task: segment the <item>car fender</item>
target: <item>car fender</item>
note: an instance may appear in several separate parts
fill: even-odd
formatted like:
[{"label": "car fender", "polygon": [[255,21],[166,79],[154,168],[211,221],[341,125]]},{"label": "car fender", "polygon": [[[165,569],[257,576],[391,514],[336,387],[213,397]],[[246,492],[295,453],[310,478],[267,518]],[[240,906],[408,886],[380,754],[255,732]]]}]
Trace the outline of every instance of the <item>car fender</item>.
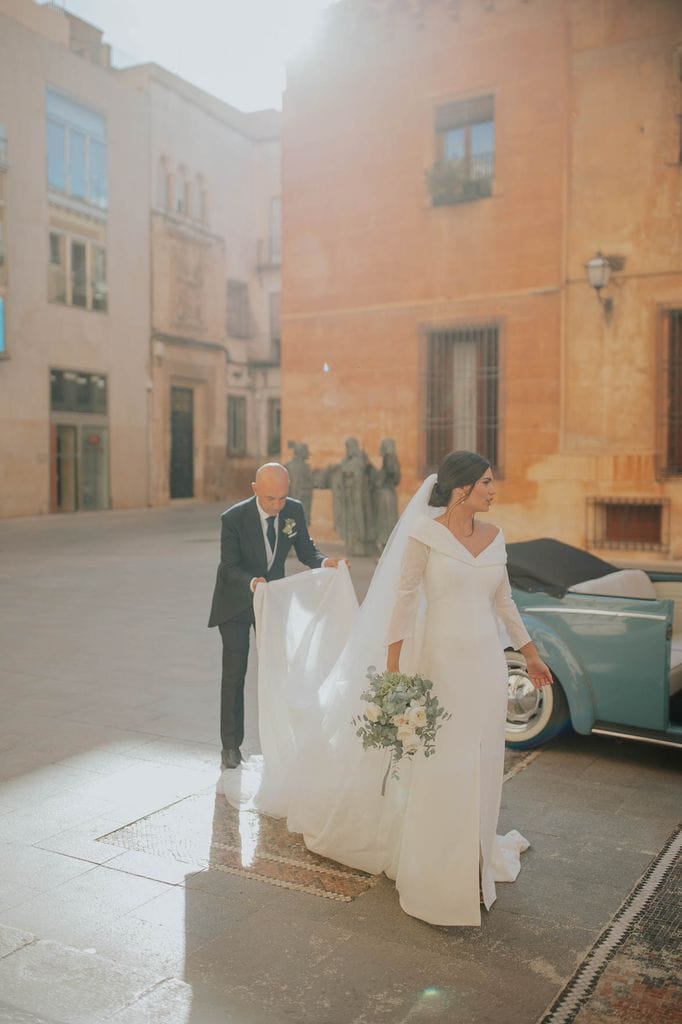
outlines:
[{"label": "car fender", "polygon": [[591,679],[585,668],[572,652],[559,633],[545,622],[531,614],[523,614],[523,620],[541,656],[550,668],[561,685],[568,703],[573,728],[580,733],[589,734],[596,718],[595,711],[596,706]]}]

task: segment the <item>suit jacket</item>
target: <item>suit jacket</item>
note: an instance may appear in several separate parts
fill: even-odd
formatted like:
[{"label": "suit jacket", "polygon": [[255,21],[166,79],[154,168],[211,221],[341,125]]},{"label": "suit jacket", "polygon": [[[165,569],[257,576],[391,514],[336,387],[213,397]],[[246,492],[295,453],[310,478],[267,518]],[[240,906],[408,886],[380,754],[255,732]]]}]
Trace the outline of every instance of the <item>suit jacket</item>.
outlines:
[{"label": "suit jacket", "polygon": [[252,612],[253,598],[250,583],[254,577],[263,577],[269,581],[280,579],[285,575],[285,559],[293,545],[299,561],[311,568],[320,567],[325,557],[317,548],[309,534],[302,503],[289,497],[279,515],[278,532],[274,560],[268,571],[267,564],[267,553],[256,496],[229,507],[221,516],[221,552],[208,626],[213,627],[235,618],[241,618]]}]

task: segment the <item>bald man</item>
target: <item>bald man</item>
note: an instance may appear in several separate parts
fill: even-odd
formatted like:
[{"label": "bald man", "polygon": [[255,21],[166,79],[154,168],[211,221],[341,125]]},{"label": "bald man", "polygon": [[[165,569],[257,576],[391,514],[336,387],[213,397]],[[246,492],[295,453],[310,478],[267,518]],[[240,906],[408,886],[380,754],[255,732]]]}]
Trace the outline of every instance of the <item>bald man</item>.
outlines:
[{"label": "bald man", "polygon": [[289,477],[286,468],[278,463],[267,463],[259,468],[252,486],[253,497],[229,507],[221,516],[221,553],[208,626],[219,626],[223,645],[221,699],[222,766],[229,769],[236,768],[241,760],[240,748],[244,733],[244,684],[248,658],[250,630],[253,623],[253,594],[256,587],[285,576],[285,560],[292,545],[300,562],[311,568],[338,566],[339,559],[326,558],[318,549],[309,535],[302,504],[289,496]]}]

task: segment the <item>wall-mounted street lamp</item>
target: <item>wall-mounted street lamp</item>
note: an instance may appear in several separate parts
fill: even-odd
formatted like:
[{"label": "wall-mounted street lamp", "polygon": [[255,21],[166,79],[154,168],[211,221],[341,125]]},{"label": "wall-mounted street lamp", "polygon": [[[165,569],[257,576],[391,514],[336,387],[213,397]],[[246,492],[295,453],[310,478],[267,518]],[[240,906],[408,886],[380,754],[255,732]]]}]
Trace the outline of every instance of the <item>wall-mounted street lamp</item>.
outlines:
[{"label": "wall-mounted street lamp", "polygon": [[588,282],[595,289],[607,320],[613,312],[613,301],[611,297],[604,297],[601,293],[602,289],[608,285],[612,268],[611,264],[608,258],[603,256],[601,252],[597,252],[597,254],[585,264]]}]

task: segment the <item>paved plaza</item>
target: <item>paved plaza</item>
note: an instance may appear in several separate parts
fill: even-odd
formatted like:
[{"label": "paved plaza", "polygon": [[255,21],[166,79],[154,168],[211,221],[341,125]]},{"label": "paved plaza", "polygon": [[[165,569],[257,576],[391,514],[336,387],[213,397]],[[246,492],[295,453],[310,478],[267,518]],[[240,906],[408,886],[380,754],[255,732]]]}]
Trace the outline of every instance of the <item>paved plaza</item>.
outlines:
[{"label": "paved plaza", "polygon": [[[277,822],[230,810],[214,788],[219,773],[218,714],[220,635],[205,628],[217,561],[220,507],[189,503],[161,509],[8,520],[0,529],[0,1024],[508,1024],[534,1024],[542,1018],[672,834],[680,818],[680,754],[670,750],[571,735],[532,755],[508,754],[501,827],[518,827],[531,842],[518,883],[498,886],[498,901],[478,929],[435,928],[401,913],[393,884],[385,878],[337,877],[329,863],[316,861]],[[258,750],[254,686],[249,691],[246,753]],[[361,596],[371,576],[372,560],[355,559],[351,573]]]}]

